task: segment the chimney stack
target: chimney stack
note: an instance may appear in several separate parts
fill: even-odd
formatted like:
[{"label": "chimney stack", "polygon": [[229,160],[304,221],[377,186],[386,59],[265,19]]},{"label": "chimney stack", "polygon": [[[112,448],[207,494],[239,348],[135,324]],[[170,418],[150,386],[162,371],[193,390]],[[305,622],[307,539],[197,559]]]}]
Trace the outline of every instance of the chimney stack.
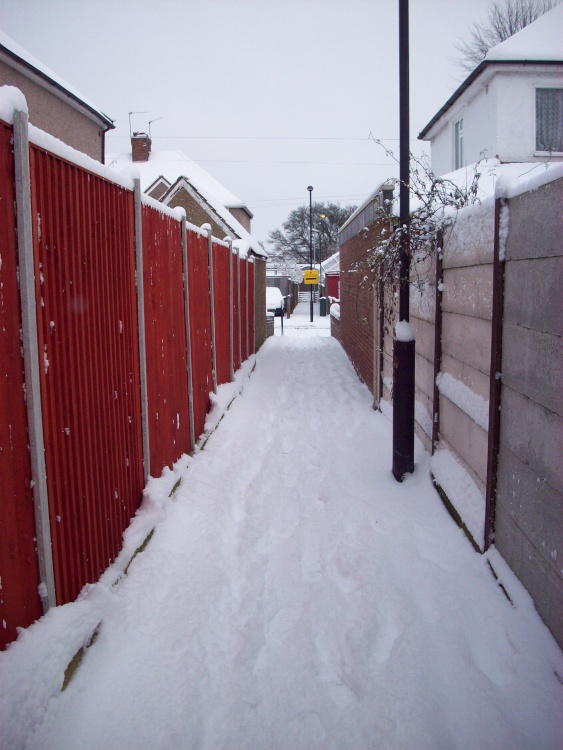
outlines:
[{"label": "chimney stack", "polygon": [[149,156],[151,149],[151,139],[146,133],[138,132],[134,132],[131,140],[132,148],[132,162],[146,162],[149,160]]}]

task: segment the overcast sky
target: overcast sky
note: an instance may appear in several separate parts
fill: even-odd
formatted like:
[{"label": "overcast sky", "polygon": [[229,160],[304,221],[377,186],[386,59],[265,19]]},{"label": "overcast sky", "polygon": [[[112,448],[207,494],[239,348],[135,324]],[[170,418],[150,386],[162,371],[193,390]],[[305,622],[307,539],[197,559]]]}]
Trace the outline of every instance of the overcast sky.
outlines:
[{"label": "overcast sky", "polygon": [[[398,0],[0,0],[0,28],[116,121],[107,138],[107,153],[129,151],[129,112],[147,112],[131,116],[133,130],[148,130],[150,119],[154,150],[182,150],[245,202],[254,214],[253,233],[258,240],[266,240],[268,232],[280,226],[291,209],[308,202],[307,185],[314,186],[313,199],[359,205],[383,178],[399,175],[396,165],[370,135],[398,153]],[[412,147],[418,154],[423,146],[415,138],[464,78],[455,63],[455,41],[466,36],[470,23],[484,19],[490,0],[410,0],[410,79]]]}]

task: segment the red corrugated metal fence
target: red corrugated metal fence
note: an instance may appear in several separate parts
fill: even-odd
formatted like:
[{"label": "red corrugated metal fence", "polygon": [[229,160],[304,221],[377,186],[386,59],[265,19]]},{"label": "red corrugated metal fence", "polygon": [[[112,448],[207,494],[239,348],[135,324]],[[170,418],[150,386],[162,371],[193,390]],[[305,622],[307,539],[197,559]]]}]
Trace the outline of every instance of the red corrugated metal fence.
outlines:
[{"label": "red corrugated metal fence", "polygon": [[17,276],[18,266],[15,219],[14,171],[12,147],[12,127],[0,122],[0,406],[0,582],[0,647],[4,648],[16,635],[16,625],[28,624],[41,615],[41,606],[37,591],[39,576],[34,538],[35,530],[33,498],[30,486],[31,470],[28,443],[23,360],[20,339],[21,318]]},{"label": "red corrugated metal fence", "polygon": [[214,281],[215,334],[216,340],[217,385],[229,382],[230,378],[230,314],[229,310],[230,302],[230,273],[229,268],[231,249],[222,243],[215,242],[213,246]]},{"label": "red corrugated metal fence", "polygon": [[193,448],[190,443],[188,387],[182,258],[181,229],[179,222],[170,216],[145,204],[142,211],[143,262],[145,314],[145,332],[146,348],[150,355],[147,359],[147,379],[150,456],[150,474],[159,477],[163,468],[170,465]]},{"label": "red corrugated metal fence", "polygon": [[[212,343],[208,238],[193,226],[187,230],[187,287],[183,274],[182,219],[145,201],[141,205],[135,191],[70,161],[69,150],[53,153],[37,145],[29,146],[31,209],[24,209],[33,237],[33,258],[38,340],[23,345],[39,352],[38,379],[40,395],[46,471],[35,469],[48,493],[33,492],[25,395],[26,387],[20,338],[21,306],[18,290],[18,249],[15,217],[14,162],[11,127],[0,122],[0,493],[1,546],[0,551],[0,647],[14,639],[16,626],[25,627],[40,615],[34,501],[47,512],[51,538],[54,578],[57,604],[73,600],[86,583],[95,582],[120,550],[123,532],[140,504],[144,482],[143,446],[149,445],[150,474],[156,476],[191,449],[190,420],[193,416],[195,439],[203,433],[213,385],[213,359],[218,385],[231,379],[231,313],[233,317],[233,368],[240,367],[239,328],[241,324],[242,360],[248,356],[248,340],[252,333],[253,300],[247,300],[247,287],[253,295],[253,269],[246,259],[233,260],[233,306],[230,302],[230,248],[222,242],[212,241],[215,349]],[[142,281],[144,329],[140,337],[138,285]],[[142,250],[143,276],[136,267],[136,248]],[[142,239],[136,237],[136,215]],[[188,338],[192,357],[188,364]],[[193,396],[189,398],[190,372]],[[186,312],[191,322],[186,332]]]},{"label": "red corrugated metal fence", "polygon": [[137,507],[143,486],[136,306],[133,225],[131,221],[133,194],[37,147],[31,147],[32,201],[38,307],[39,350],[43,355],[40,371],[48,486],[57,604],[74,599],[86,581],[95,581],[119,551],[122,535]]}]

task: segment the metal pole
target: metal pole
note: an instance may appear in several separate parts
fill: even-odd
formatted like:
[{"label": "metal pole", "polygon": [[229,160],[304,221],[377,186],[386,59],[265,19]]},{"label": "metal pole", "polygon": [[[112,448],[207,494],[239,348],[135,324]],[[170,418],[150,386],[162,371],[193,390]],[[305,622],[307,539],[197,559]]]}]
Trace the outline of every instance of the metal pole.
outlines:
[{"label": "metal pole", "polygon": [[[399,43],[400,65],[400,223],[402,231],[400,263],[399,308],[399,322],[409,323],[409,283],[410,267],[409,234],[410,217],[409,148],[409,35],[408,0],[399,0]],[[414,471],[414,382],[415,346],[414,337],[401,335],[400,340],[395,336],[394,344],[393,423],[393,475],[398,481],[402,481],[405,475]]]},{"label": "metal pole", "polygon": [[[312,195],[313,187],[309,185],[307,189],[309,192],[309,227],[310,263],[310,267],[313,271],[313,255],[312,232]],[[313,322],[313,286],[311,283],[310,288],[310,322]]]}]

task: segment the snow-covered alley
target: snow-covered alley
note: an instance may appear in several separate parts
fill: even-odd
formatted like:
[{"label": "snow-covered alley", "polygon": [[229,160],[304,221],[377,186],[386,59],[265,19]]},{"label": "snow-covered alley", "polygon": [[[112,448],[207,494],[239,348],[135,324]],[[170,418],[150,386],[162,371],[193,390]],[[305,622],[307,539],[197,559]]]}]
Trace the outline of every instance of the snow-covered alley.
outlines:
[{"label": "snow-covered alley", "polygon": [[[285,324],[285,336],[271,337],[238,377],[236,385],[220,388],[209,426],[225,415],[203,448],[148,485],[143,506],[125,539],[125,551],[98,584],[85,590],[78,602],[51,610],[2,655],[2,749],[47,750],[370,750],[521,750],[563,748],[563,656],[536,613],[530,599],[496,552],[478,556],[445,510],[429,479],[428,455],[417,453],[415,474],[399,485],[391,475],[391,424],[387,416],[373,410],[371,396],[359,380],[339,344],[329,336],[327,317],[308,324],[308,306],[303,303]],[[88,643],[98,624],[97,634],[67,688],[60,692],[65,667],[81,645]],[[150,542],[124,573],[126,559],[156,522]],[[491,564],[512,599],[511,603],[492,575]],[[234,390],[239,393],[225,412]]]}]

